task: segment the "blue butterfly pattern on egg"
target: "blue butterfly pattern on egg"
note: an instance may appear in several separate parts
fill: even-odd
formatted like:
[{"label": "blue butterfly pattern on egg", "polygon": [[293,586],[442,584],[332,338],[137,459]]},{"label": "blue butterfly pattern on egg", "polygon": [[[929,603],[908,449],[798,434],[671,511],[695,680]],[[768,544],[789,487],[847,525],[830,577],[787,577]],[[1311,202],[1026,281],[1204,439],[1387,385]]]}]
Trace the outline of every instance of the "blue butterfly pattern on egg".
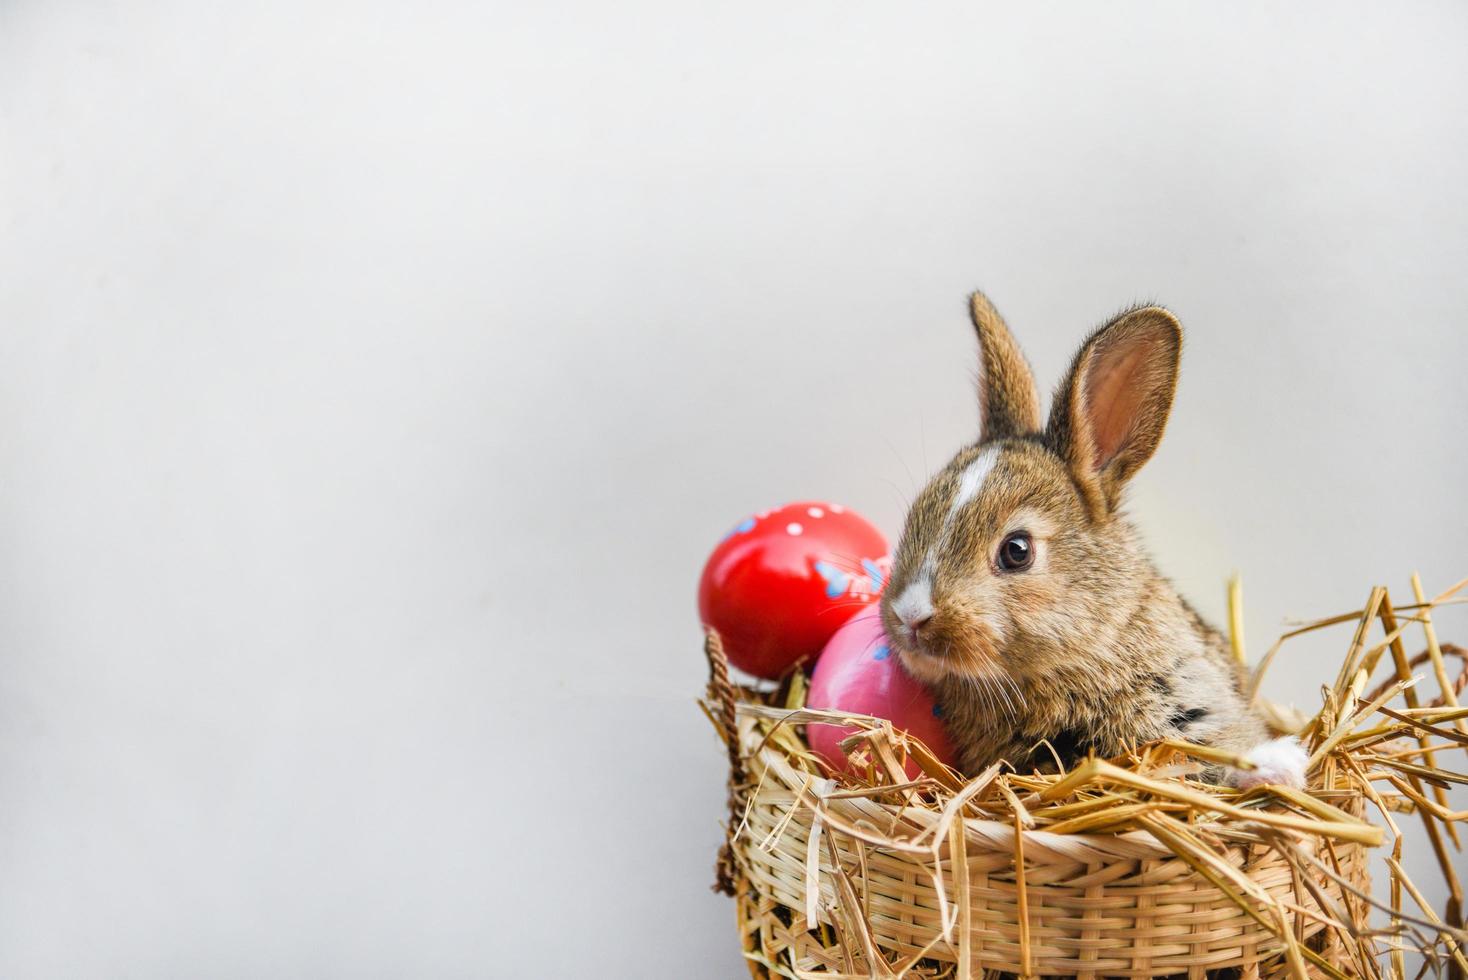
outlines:
[{"label": "blue butterfly pattern on egg", "polygon": [[746,534],[753,530],[759,521],[767,517],[772,513],[772,509],[765,509],[741,521],[725,534],[722,540],[726,541],[738,535]]},{"label": "blue butterfly pattern on egg", "polygon": [[879,593],[885,581],[885,572],[873,559],[862,558],[860,563],[863,574],[850,573],[827,561],[815,561],[814,566],[816,571],[826,583],[825,593],[828,598],[835,599],[849,593],[867,599]]},{"label": "blue butterfly pattern on egg", "polygon": [[735,526],[724,536],[723,541],[733,537],[737,534],[745,534],[752,530],[756,524],[756,518],[750,517],[745,519]]}]

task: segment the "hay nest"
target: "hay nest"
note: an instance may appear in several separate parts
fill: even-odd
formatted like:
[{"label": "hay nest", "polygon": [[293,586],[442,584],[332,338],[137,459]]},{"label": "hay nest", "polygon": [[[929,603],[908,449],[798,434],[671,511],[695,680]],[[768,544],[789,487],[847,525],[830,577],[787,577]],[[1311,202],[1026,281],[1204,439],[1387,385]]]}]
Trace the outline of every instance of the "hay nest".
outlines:
[{"label": "hay nest", "polygon": [[[1177,741],[1146,744],[1125,757],[1086,760],[1066,773],[1017,773],[1001,762],[968,780],[942,765],[925,746],[880,720],[804,709],[805,676],[797,674],[771,689],[731,684],[717,634],[706,638],[712,677],[703,707],[728,749],[730,813],[715,888],[734,896],[744,953],[753,977],[971,978],[1022,977],[1408,977],[1408,970],[1468,977],[1468,940],[1456,871],[1457,824],[1468,812],[1450,809],[1447,789],[1467,782],[1468,710],[1458,705],[1468,674],[1466,651],[1437,642],[1430,612],[1455,601],[1468,579],[1428,602],[1414,576],[1415,603],[1394,609],[1384,588],[1374,589],[1363,609],[1287,632],[1254,671],[1254,685],[1287,638],[1325,627],[1355,622],[1347,655],[1314,718],[1269,708],[1279,730],[1298,733],[1311,754],[1308,790],[1266,786],[1245,792],[1188,779],[1205,762],[1241,763],[1215,751]],[[1449,893],[1446,909],[1435,909],[1403,870],[1403,821],[1420,821]],[[862,777],[831,774],[805,743],[801,726],[818,720],[856,727],[843,746],[866,767]],[[1368,866],[1379,847],[1391,897],[1373,897]],[[1409,628],[1425,633],[1426,650],[1410,659],[1403,642]],[[1240,657],[1238,592],[1229,593],[1236,652]],[[921,768],[922,778],[909,780],[903,763],[911,757]]]}]

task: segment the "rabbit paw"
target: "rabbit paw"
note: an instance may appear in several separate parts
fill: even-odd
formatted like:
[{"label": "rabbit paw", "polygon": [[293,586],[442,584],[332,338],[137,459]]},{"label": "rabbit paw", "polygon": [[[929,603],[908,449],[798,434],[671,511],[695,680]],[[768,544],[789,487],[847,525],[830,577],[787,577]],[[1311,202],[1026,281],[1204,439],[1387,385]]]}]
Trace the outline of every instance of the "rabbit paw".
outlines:
[{"label": "rabbit paw", "polygon": [[1305,782],[1305,773],[1308,756],[1295,737],[1283,737],[1257,745],[1245,757],[1256,765],[1252,770],[1232,770],[1230,782],[1241,790],[1267,784],[1273,784],[1303,789]]}]

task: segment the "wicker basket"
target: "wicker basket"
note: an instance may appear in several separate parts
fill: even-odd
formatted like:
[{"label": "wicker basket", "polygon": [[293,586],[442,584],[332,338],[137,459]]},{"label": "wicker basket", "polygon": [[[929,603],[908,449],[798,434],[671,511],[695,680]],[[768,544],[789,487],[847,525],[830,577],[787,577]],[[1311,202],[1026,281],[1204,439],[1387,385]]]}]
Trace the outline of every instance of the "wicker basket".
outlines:
[{"label": "wicker basket", "polygon": [[[1190,977],[1359,976],[1362,950],[1343,933],[1365,927],[1366,907],[1356,894],[1369,892],[1367,849],[1381,839],[1365,832],[1353,839],[1291,832],[1290,843],[1316,860],[1305,864],[1247,834],[1232,835],[1229,819],[1206,821],[1213,858],[1185,858],[1131,820],[1125,832],[1059,833],[1024,826],[1022,803],[1006,821],[966,807],[961,783],[955,806],[903,806],[901,784],[881,794],[839,789],[799,760],[794,735],[772,739],[773,694],[731,684],[718,637],[711,634],[706,647],[712,673],[706,709],[726,743],[731,768],[729,836],[719,859],[719,888],[736,897],[738,927],[752,976],[939,977]],[[1361,793],[1314,789],[1323,810],[1361,817]],[[1233,868],[1232,886],[1220,887],[1218,862]],[[1330,916],[1348,918],[1347,929],[1325,927]]]}]

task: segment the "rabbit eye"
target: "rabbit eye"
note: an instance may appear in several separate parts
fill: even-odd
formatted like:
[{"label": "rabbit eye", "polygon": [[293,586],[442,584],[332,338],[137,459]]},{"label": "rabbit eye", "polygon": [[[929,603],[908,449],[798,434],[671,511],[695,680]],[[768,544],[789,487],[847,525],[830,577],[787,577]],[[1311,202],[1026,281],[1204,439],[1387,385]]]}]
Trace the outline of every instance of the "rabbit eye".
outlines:
[{"label": "rabbit eye", "polygon": [[998,553],[998,566],[1005,571],[1021,571],[1030,567],[1033,562],[1034,550],[1030,534],[1025,531],[1017,531],[1007,536],[1001,544]]}]

